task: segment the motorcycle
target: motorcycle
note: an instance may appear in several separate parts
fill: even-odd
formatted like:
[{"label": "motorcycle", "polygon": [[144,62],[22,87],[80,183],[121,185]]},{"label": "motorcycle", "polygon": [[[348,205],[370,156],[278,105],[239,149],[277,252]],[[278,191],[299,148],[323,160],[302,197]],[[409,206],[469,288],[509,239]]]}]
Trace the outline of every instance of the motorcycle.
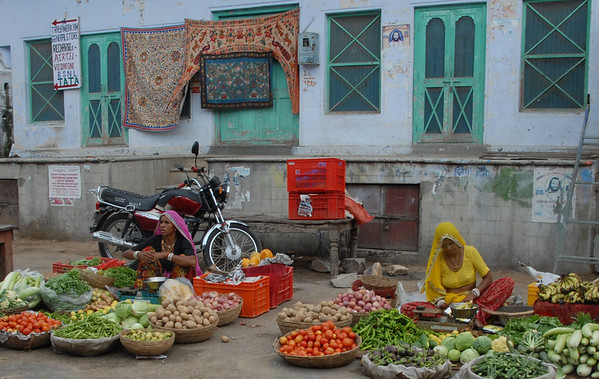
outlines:
[{"label": "motorcycle", "polygon": [[[226,220],[222,213],[228,200],[230,189],[229,184],[223,184],[217,176],[209,176],[205,167],[197,168],[199,145],[197,141],[192,145],[192,152],[195,156],[194,165],[191,169],[198,177],[191,179],[186,172],[186,179],[178,187],[167,189],[156,195],[146,196],[107,186],[103,186],[89,190],[97,199],[96,210],[90,232],[98,244],[101,256],[122,259],[122,252],[136,245],[153,234],[163,212],[167,209],[173,209],[183,217],[194,240],[198,254],[202,251],[205,264],[225,272],[233,270],[243,258],[249,258],[252,252],[263,250],[261,243],[246,223],[234,220]],[[185,172],[183,166],[175,165],[180,171]],[[202,231],[201,237],[196,240],[195,235]]]}]

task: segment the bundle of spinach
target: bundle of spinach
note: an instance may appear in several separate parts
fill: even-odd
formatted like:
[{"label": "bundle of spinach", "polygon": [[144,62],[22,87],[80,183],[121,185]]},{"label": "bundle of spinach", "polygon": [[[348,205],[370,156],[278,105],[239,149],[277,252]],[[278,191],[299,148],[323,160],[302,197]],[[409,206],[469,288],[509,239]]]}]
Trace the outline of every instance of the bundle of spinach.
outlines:
[{"label": "bundle of spinach", "polygon": [[49,288],[53,290],[58,294],[68,293],[72,290],[76,292],[79,296],[91,290],[88,283],[80,279],[80,274],[79,270],[75,268],[55,277],[52,278],[45,283],[45,287]]},{"label": "bundle of spinach", "polygon": [[110,277],[114,277],[114,286],[118,288],[130,287],[134,286],[137,276],[137,272],[129,267],[125,266],[121,266],[119,267],[109,268],[104,271],[104,276]]}]

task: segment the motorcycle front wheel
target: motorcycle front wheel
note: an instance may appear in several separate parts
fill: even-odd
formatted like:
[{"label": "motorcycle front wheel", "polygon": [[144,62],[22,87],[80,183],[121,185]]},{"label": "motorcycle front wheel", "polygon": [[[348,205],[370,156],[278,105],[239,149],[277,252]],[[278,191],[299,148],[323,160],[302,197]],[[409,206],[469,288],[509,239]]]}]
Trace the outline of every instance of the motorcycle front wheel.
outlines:
[{"label": "motorcycle front wheel", "polygon": [[206,264],[208,268],[214,264],[218,270],[226,272],[232,271],[240,262],[242,258],[249,258],[253,252],[259,252],[263,249],[259,240],[249,228],[243,225],[237,224],[231,224],[229,230],[229,234],[233,242],[232,246],[229,244],[227,236],[222,230],[218,229],[214,230],[207,239],[203,255]]},{"label": "motorcycle front wheel", "polygon": [[[140,243],[143,240],[150,236],[145,234],[134,221],[131,221],[127,228],[127,222],[129,218],[128,214],[117,213],[108,217],[100,229],[134,244]],[[109,258],[117,258],[121,260],[124,259],[123,252],[128,248],[121,247],[101,242],[99,242],[98,245],[101,256]]]}]

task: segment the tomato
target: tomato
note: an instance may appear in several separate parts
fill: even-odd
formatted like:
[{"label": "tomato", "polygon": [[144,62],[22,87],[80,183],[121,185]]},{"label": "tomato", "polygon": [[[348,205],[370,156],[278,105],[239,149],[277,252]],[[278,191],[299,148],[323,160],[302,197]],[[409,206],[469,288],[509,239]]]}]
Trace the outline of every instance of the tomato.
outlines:
[{"label": "tomato", "polygon": [[354,340],[349,338],[344,338],[342,341],[342,345],[347,348],[349,348],[354,344]]},{"label": "tomato", "polygon": [[294,340],[296,343],[297,344],[298,344],[303,341],[303,335],[300,334],[296,336]]},{"label": "tomato", "polygon": [[33,330],[29,327],[27,327],[23,329],[22,332],[25,335],[29,335],[32,331]]},{"label": "tomato", "polygon": [[321,345],[320,341],[315,341],[313,346],[317,348],[321,347]]},{"label": "tomato", "polygon": [[299,333],[297,332],[299,331],[294,331],[291,333],[291,337],[295,338]]},{"label": "tomato", "polygon": [[282,337],[280,337],[279,342],[282,346],[283,345],[287,344],[288,341],[286,337],[284,336]]},{"label": "tomato", "polygon": [[332,341],[331,339],[329,346],[333,348],[334,349],[336,349],[338,346],[337,341],[333,339]]},{"label": "tomato", "polygon": [[334,354],[335,352],[335,350],[333,348],[329,347],[327,347],[325,351],[326,356],[327,355]]},{"label": "tomato", "polygon": [[300,329],[302,330],[299,330],[299,334],[303,336],[307,335],[308,333],[308,331],[304,329]]},{"label": "tomato", "polygon": [[344,333],[349,334],[351,331],[352,333],[352,331],[351,327],[347,326],[345,327],[343,327],[342,330]]},{"label": "tomato", "polygon": [[355,339],[356,338],[356,334],[352,331],[353,332],[348,333],[348,337],[352,339]]},{"label": "tomato", "polygon": [[308,346],[308,342],[306,340],[302,340],[300,343],[300,346],[304,348],[306,348]]},{"label": "tomato", "polygon": [[296,345],[296,344],[295,340],[292,339],[288,340],[287,345],[287,346],[291,346],[293,349]]},{"label": "tomato", "polygon": [[329,329],[330,330],[326,330],[326,332],[324,334],[325,337],[330,340],[332,337],[333,339],[333,331]]}]

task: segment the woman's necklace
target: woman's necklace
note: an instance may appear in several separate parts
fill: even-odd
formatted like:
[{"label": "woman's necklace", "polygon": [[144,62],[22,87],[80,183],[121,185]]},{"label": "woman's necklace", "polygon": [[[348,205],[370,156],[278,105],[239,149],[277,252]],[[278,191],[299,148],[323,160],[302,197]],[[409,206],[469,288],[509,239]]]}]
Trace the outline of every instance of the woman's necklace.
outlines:
[{"label": "woman's necklace", "polygon": [[174,241],[170,244],[166,244],[165,239],[162,239],[161,245],[162,247],[162,252],[172,253],[174,247],[175,241]]},{"label": "woman's necklace", "polygon": [[460,265],[460,256],[458,256],[457,259],[457,264],[451,259],[447,259],[451,266],[450,267],[449,266],[450,270],[455,272],[459,271]]}]

